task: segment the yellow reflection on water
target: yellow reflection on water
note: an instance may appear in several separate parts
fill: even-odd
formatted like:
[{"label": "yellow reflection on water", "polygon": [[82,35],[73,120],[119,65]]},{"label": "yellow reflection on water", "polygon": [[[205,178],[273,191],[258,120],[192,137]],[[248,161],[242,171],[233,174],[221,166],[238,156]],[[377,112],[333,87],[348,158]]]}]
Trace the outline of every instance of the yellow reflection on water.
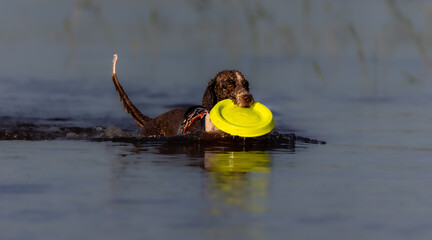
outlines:
[{"label": "yellow reflection on water", "polygon": [[252,151],[250,152],[231,152],[214,154],[210,153],[206,153],[205,160],[205,167],[208,171],[209,177],[208,187],[207,188],[209,192],[208,197],[211,203],[210,213],[214,214],[224,214],[233,211],[246,211],[256,213],[266,212],[267,206],[266,201],[268,196],[270,165],[270,157],[267,153],[259,151]]}]

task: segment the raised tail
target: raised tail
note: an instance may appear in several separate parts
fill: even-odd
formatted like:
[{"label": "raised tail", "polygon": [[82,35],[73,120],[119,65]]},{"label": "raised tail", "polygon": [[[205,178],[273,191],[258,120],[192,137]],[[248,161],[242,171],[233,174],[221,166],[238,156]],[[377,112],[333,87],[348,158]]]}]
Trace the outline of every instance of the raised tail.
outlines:
[{"label": "raised tail", "polygon": [[142,127],[151,119],[140,112],[130,100],[119,82],[116,73],[116,66],[118,58],[117,54],[114,54],[113,63],[112,76],[112,80],[115,86],[115,88],[118,94],[126,112],[130,114],[133,118],[136,124]]}]

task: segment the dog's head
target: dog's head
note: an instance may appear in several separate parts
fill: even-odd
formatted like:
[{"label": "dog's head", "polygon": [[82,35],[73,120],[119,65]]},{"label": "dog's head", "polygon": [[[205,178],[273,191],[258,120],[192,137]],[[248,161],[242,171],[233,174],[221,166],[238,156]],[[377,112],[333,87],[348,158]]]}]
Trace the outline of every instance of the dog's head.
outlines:
[{"label": "dog's head", "polygon": [[207,110],[211,110],[218,102],[225,99],[229,99],[233,100],[234,104],[240,107],[250,107],[254,102],[253,96],[249,91],[249,84],[240,71],[234,70],[226,70],[218,73],[209,83],[202,100],[202,104]]}]

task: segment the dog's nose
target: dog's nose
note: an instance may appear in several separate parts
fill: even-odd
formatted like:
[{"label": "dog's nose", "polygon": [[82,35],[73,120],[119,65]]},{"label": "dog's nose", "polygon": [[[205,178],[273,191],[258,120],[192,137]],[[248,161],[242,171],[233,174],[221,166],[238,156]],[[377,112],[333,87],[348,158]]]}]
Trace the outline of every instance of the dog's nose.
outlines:
[{"label": "dog's nose", "polygon": [[245,94],[241,96],[241,100],[244,104],[246,107],[250,107],[254,101],[254,100],[251,94]]}]

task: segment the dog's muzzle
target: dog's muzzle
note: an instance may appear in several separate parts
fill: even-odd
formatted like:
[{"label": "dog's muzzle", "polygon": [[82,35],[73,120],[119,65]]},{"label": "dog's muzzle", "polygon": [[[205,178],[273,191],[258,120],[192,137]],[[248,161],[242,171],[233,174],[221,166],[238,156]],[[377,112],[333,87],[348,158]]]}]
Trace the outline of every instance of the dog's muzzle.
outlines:
[{"label": "dog's muzzle", "polygon": [[254,99],[252,95],[249,93],[243,93],[245,94],[240,94],[236,99],[235,103],[237,106],[245,108],[245,107],[249,107],[254,103]]}]

